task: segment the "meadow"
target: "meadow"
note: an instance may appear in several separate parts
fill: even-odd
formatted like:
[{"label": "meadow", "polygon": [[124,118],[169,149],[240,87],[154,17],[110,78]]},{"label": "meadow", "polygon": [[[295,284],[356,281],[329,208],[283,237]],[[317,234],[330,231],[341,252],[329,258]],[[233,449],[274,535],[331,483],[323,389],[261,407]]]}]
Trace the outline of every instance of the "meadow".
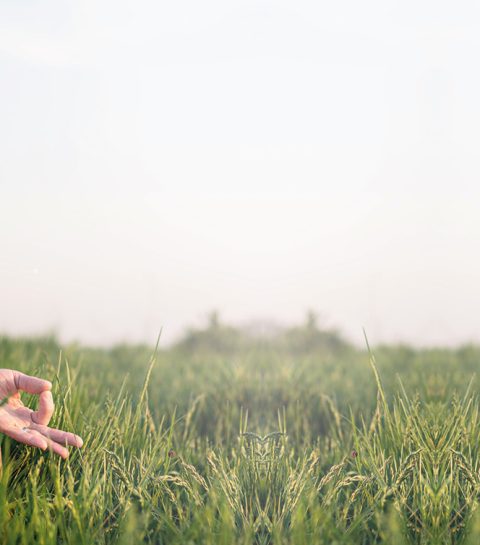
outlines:
[{"label": "meadow", "polygon": [[480,533],[480,517],[477,513],[480,485],[478,384],[474,376],[480,366],[480,347],[470,346],[419,350],[406,346],[354,347],[335,331],[320,330],[311,314],[303,325],[261,336],[221,324],[214,315],[206,328],[188,331],[172,348],[120,345],[107,350],[76,345],[62,346],[53,338],[17,339],[0,337],[0,365],[52,380],[56,409],[52,425],[74,431],[83,437],[86,444],[64,461],[49,453],[21,446],[4,436],[0,437],[3,465],[0,480],[0,542],[5,545],[110,544],[245,544],[266,545],[477,544]]}]

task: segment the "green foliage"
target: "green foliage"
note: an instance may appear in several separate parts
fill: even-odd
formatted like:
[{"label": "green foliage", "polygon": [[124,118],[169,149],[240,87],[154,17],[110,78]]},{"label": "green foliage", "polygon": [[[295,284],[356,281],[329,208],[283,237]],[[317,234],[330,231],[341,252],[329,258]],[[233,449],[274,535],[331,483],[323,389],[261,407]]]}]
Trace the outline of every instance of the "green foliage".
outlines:
[{"label": "green foliage", "polygon": [[53,424],[82,434],[86,444],[65,462],[2,437],[3,470],[0,481],[0,542],[6,544],[148,544],[363,545],[424,545],[477,543],[479,521],[477,508],[480,488],[479,405],[474,382],[468,385],[480,362],[480,349],[473,347],[417,351],[407,347],[376,347],[377,364],[368,353],[349,345],[335,332],[319,331],[312,314],[306,324],[262,339],[223,325],[214,314],[206,330],[191,331],[177,346],[155,353],[147,346],[120,346],[107,350],[71,346],[61,348],[53,338],[14,340],[0,337],[0,365],[51,378],[57,407]]}]

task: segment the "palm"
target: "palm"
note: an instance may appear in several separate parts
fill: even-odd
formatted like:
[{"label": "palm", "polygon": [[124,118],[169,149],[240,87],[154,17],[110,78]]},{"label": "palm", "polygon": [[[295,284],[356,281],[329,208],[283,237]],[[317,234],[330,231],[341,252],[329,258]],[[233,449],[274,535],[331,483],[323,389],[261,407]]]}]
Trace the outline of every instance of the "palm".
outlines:
[{"label": "palm", "polygon": [[[69,452],[66,445],[81,447],[83,443],[81,438],[71,433],[48,427],[54,408],[53,400],[51,392],[51,385],[48,381],[28,376],[13,370],[0,369],[0,419],[0,431],[19,442],[45,450],[49,449],[67,459]],[[34,411],[25,406],[21,400],[20,391],[39,395],[39,408]]]}]

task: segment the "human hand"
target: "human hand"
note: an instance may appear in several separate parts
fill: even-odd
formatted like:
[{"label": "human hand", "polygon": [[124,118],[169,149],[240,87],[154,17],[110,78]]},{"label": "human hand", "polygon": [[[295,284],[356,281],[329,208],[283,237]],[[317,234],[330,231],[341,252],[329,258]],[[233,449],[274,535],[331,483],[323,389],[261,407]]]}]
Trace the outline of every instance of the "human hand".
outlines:
[{"label": "human hand", "polygon": [[[54,410],[54,405],[51,390],[52,385],[49,381],[29,376],[17,371],[8,369],[0,369],[0,432],[1,432],[19,442],[45,450],[50,449],[65,459],[70,455],[66,445],[78,447],[83,445],[82,439],[75,434],[48,427],[49,422]],[[39,395],[39,405],[36,412],[28,408],[21,402],[20,391]]]}]

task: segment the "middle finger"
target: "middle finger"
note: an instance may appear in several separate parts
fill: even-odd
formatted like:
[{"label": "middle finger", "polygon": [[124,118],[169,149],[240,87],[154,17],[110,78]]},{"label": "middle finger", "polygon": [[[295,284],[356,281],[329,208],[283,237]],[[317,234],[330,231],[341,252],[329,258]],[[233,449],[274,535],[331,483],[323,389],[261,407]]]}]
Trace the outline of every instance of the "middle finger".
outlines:
[{"label": "middle finger", "polygon": [[32,424],[29,428],[36,430],[46,437],[51,439],[56,442],[62,445],[68,445],[77,447],[81,447],[83,444],[83,440],[79,436],[72,433],[42,425],[38,424]]}]

